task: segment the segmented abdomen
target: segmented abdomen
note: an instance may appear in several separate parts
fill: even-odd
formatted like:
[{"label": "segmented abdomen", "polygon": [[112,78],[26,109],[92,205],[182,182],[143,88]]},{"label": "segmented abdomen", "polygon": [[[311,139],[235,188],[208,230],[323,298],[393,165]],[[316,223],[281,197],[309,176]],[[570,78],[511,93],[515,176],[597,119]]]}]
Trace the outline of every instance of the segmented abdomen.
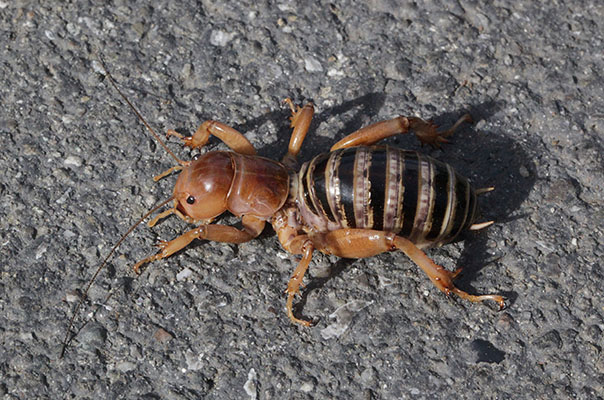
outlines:
[{"label": "segmented abdomen", "polygon": [[476,213],[476,197],[467,180],[455,172],[451,166],[416,152],[402,150],[387,146],[347,148],[319,155],[303,165],[298,176],[298,204],[304,223],[315,231],[321,232],[344,228],[361,228],[393,232],[405,237],[422,247],[441,244],[453,240],[459,233],[472,224]]}]

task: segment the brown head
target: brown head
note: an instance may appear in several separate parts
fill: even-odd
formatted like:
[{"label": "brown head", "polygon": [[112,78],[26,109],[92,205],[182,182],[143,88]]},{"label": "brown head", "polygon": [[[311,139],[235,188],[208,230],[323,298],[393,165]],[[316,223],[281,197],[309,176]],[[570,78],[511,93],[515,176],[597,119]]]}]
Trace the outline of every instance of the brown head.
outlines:
[{"label": "brown head", "polygon": [[213,151],[202,155],[192,160],[190,164],[182,169],[174,188],[174,198],[177,203],[176,209],[195,220],[210,220],[227,210],[227,200],[233,179],[234,171],[231,158],[227,152]]}]

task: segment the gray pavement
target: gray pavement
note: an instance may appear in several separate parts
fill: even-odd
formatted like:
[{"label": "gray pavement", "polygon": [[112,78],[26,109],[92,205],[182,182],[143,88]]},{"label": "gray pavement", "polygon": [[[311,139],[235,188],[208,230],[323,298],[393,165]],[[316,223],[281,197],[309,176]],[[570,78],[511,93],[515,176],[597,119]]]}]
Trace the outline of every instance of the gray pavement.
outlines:
[{"label": "gray pavement", "polygon": [[[0,311],[0,395],[6,399],[62,398],[171,399],[422,399],[445,398],[531,399],[604,398],[603,220],[604,6],[599,1],[547,2],[406,2],[376,0],[365,2],[147,2],[0,2],[0,147]],[[453,166],[480,187],[494,185],[497,190],[480,198],[484,217],[498,223],[427,254],[447,268],[465,267],[458,286],[472,293],[502,293],[508,298],[508,308],[500,313],[493,304],[473,304],[442,295],[404,254],[391,253],[357,261],[315,254],[297,313],[321,319],[313,329],[291,325],[285,313],[283,292],[297,259],[282,249],[270,227],[258,239],[240,246],[199,241],[171,258],[149,265],[138,278],[130,266],[155,251],[156,241],[175,237],[189,227],[174,216],[151,228],[141,224],[121,246],[91,290],[76,322],[78,329],[87,320],[61,360],[58,353],[80,291],[116,240],[148,209],[171,194],[174,176],[154,184],[151,178],[174,163],[154,141],[102,75],[97,56],[102,54],[117,81],[152,126],[162,133],[171,128],[190,135],[204,119],[218,119],[244,132],[262,156],[280,159],[289,141],[288,110],[281,100],[314,101],[317,113],[300,158],[307,160],[347,134],[369,123],[399,115],[417,115],[447,126],[468,110],[477,122],[458,131],[444,150],[421,149],[413,136],[393,138],[389,144],[420,150]],[[184,159],[193,156],[174,139],[168,145]],[[238,220],[227,216],[219,222],[233,224]],[[214,139],[209,149],[225,148]]]}]

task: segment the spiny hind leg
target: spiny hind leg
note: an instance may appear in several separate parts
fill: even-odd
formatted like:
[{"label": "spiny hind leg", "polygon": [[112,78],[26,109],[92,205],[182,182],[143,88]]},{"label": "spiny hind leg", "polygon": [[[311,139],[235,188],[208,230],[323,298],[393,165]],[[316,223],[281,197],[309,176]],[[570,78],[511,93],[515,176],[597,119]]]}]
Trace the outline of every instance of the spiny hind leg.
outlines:
[{"label": "spiny hind leg", "polygon": [[455,286],[453,281],[461,271],[461,267],[452,272],[436,264],[421,250],[410,241],[400,236],[395,236],[392,241],[394,247],[402,251],[424,271],[437,288],[447,295],[453,293],[466,300],[473,302],[479,302],[487,300],[491,300],[498,303],[500,309],[505,308],[505,299],[499,295],[472,295],[465,292]]},{"label": "spiny hind leg", "polygon": [[483,295],[477,296],[469,294],[454,286],[453,280],[462,272],[461,268],[451,272],[436,264],[421,250],[409,240],[391,233],[382,231],[359,229],[342,229],[313,236],[312,240],[317,250],[347,258],[360,258],[369,257],[383,252],[397,249],[402,251],[424,271],[437,288],[446,294],[454,293],[464,299],[474,302],[489,300],[497,302],[500,308],[505,307],[504,298],[498,295]]},{"label": "spiny hind leg", "polygon": [[407,117],[401,116],[389,120],[381,121],[358,130],[339,141],[331,147],[331,152],[338,149],[366,145],[371,145],[379,141],[398,134],[405,134],[413,130],[422,144],[428,144],[434,147],[440,147],[440,144],[448,142],[445,138],[451,135],[459,126],[462,122],[472,122],[470,114],[465,114],[450,128],[444,131],[438,132],[437,127],[434,123],[415,117]]}]

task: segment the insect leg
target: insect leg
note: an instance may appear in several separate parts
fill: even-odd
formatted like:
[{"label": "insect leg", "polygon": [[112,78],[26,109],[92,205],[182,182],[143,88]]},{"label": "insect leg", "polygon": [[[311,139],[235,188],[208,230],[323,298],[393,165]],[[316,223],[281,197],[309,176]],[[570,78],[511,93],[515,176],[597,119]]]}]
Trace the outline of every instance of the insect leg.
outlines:
[{"label": "insect leg", "polygon": [[504,297],[497,295],[471,295],[457,288],[453,283],[453,279],[460,273],[461,269],[452,272],[436,264],[421,250],[409,240],[391,233],[373,230],[353,229],[341,229],[323,234],[313,236],[312,240],[318,250],[346,258],[357,258],[368,257],[386,251],[398,249],[402,251],[424,271],[437,288],[446,294],[454,293],[464,299],[474,302],[489,300],[496,301],[501,309],[505,307]]},{"label": "insect leg", "polygon": [[313,243],[317,249],[327,254],[333,254],[339,257],[348,258],[361,258],[370,257],[392,249],[387,240],[387,236],[392,235],[384,231],[371,230],[367,229],[351,229],[340,229],[321,234],[316,234],[311,237]]},{"label": "insect leg", "polygon": [[285,250],[293,254],[300,254],[303,256],[297,267],[294,271],[288,283],[288,286],[285,292],[288,296],[286,304],[287,312],[288,316],[292,322],[306,326],[311,326],[313,322],[296,318],[293,313],[293,300],[295,295],[300,293],[300,286],[303,286],[303,278],[308,268],[314,249],[313,243],[306,234],[298,234],[298,228],[290,224],[290,215],[286,213],[276,216],[271,222],[278,236],[280,242]]},{"label": "insect leg", "polygon": [[453,279],[459,274],[460,270],[451,272],[436,264],[421,250],[410,241],[397,235],[393,240],[393,246],[402,251],[424,271],[437,288],[447,295],[454,293],[458,296],[466,300],[473,302],[479,302],[487,300],[491,300],[497,302],[500,309],[505,308],[505,302],[503,297],[498,295],[471,295],[456,287],[453,283]]},{"label": "insect leg", "polygon": [[195,133],[191,136],[186,137],[173,130],[168,130],[167,136],[175,136],[183,140],[185,145],[192,148],[196,148],[204,146],[209,139],[210,134],[216,136],[235,152],[248,155],[255,155],[256,151],[253,146],[244,135],[235,129],[223,123],[211,120],[209,120],[202,123]]},{"label": "insect leg", "polygon": [[292,322],[300,324],[308,327],[314,324],[310,321],[296,318],[293,313],[293,299],[295,295],[300,293],[300,286],[303,286],[303,278],[309,266],[314,248],[309,242],[308,244],[304,245],[302,250],[303,256],[291,277],[288,283],[288,286],[285,292],[286,292],[288,296],[286,304],[287,312],[288,316]]},{"label": "insect leg", "polygon": [[292,112],[291,121],[291,126],[293,129],[288,148],[288,152],[284,157],[282,161],[285,165],[292,167],[295,165],[296,159],[309,128],[314,112],[314,107],[312,103],[307,103],[303,108],[294,105],[291,99],[288,98],[284,100],[289,106]]},{"label": "insect leg", "polygon": [[425,121],[416,117],[406,117],[400,116],[393,119],[382,121],[376,123],[358,130],[347,136],[339,141],[331,147],[330,152],[338,149],[366,145],[371,145],[383,139],[399,134],[404,134],[412,130],[423,144],[429,144],[435,147],[439,147],[441,143],[447,143],[445,137],[450,136],[461,123],[466,122],[471,122],[472,120],[469,114],[465,114],[448,130],[440,132],[437,131],[437,127],[434,123]]},{"label": "insect leg", "polygon": [[243,226],[242,230],[235,228],[237,227],[216,224],[200,226],[185,233],[170,241],[161,241],[158,245],[160,251],[156,254],[148,257],[136,263],[133,268],[138,275],[141,265],[168,257],[184,248],[196,239],[232,243],[241,243],[249,241],[258,236],[262,231],[266,222],[253,217],[244,216],[242,220]]}]

